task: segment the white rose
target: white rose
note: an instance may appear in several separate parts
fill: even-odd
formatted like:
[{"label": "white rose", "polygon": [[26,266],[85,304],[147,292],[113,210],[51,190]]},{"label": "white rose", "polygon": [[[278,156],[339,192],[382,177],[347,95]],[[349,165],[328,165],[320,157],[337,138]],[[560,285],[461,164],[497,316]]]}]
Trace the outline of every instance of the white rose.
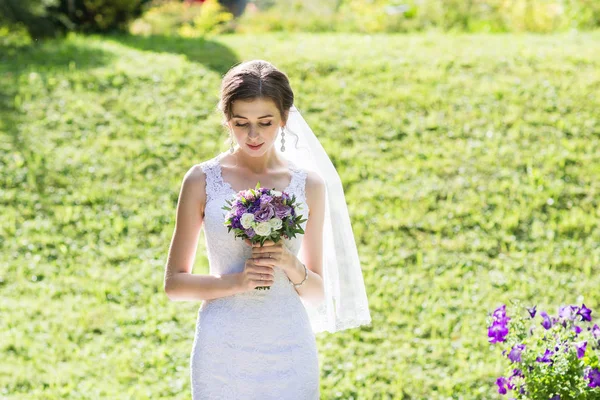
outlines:
[{"label": "white rose", "polygon": [[275,197],[280,197],[282,196],[282,192],[280,191],[272,190],[271,193],[272,196]]},{"label": "white rose", "polygon": [[281,228],[283,223],[281,219],[277,218],[272,218],[269,222],[271,227],[273,230],[277,230]]},{"label": "white rose", "polygon": [[271,226],[269,222],[259,222],[254,228],[255,233],[260,236],[269,236],[271,233]]},{"label": "white rose", "polygon": [[251,213],[244,213],[241,218],[240,221],[241,224],[244,228],[245,229],[252,227],[252,223],[254,220],[254,215]]}]

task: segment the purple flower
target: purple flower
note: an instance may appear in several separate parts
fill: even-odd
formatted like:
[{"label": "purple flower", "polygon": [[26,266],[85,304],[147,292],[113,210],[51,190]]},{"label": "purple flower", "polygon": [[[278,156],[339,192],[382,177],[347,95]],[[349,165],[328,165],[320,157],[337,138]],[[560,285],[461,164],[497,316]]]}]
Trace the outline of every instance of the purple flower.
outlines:
[{"label": "purple flower", "polygon": [[600,338],[600,328],[596,323],[592,328],[592,333],[595,339],[596,338]]},{"label": "purple flower", "polygon": [[512,373],[511,378],[514,377],[524,377],[524,375],[521,369],[517,368],[515,368]]},{"label": "purple flower", "polygon": [[282,219],[292,214],[291,213],[292,207],[290,206],[285,205],[281,202],[275,202],[274,205],[275,209],[275,213],[277,217],[277,218]]},{"label": "purple flower", "polygon": [[576,325],[575,324],[572,328],[573,331],[574,329],[574,331],[576,335],[576,336],[580,334],[582,332],[582,328]]},{"label": "purple flower", "polygon": [[263,222],[268,221],[272,218],[273,218],[275,214],[275,210],[273,206],[270,204],[266,204],[262,206],[254,213],[255,219],[255,221],[259,222]]},{"label": "purple flower", "polygon": [[489,343],[497,343],[505,341],[509,331],[507,325],[496,321],[488,328]]},{"label": "purple flower", "polygon": [[555,353],[553,352],[548,349],[547,348],[543,356],[541,357],[537,357],[536,360],[538,362],[548,363],[552,363],[552,361],[550,357]]},{"label": "purple flower", "polygon": [[260,205],[262,206],[271,203],[273,197],[267,194],[263,194],[260,198]]},{"label": "purple flower", "polygon": [[534,318],[536,314],[536,305],[535,305],[531,308],[529,308],[527,309],[529,313],[531,318]]},{"label": "purple flower", "polygon": [[543,320],[544,321],[540,324],[547,330],[550,329],[552,327],[552,323],[548,314],[544,311],[543,311],[539,314],[542,316]]},{"label": "purple flower", "polygon": [[250,238],[251,238],[255,236],[255,232],[254,232],[253,228],[247,228],[249,229],[245,230],[246,235]]},{"label": "purple flower", "polygon": [[231,224],[232,228],[237,229],[244,229],[242,225],[241,226],[241,221],[240,217],[236,216],[234,216],[231,221]]},{"label": "purple flower", "polygon": [[559,309],[559,314],[558,312],[559,318],[560,318],[564,320],[569,320],[573,321],[575,318],[577,311],[578,313],[578,308],[579,307],[570,305],[568,306],[561,306]]},{"label": "purple flower", "polygon": [[523,344],[516,344],[518,345],[513,346],[508,356],[509,359],[513,362],[520,362],[522,361],[521,356],[521,352],[527,347]]},{"label": "purple flower", "polygon": [[559,394],[556,395],[549,399],[552,400],[561,400],[561,398]]},{"label": "purple flower", "polygon": [[503,394],[507,394],[507,387],[504,386],[508,384],[508,380],[504,377],[502,376],[498,378],[497,377],[496,384],[498,387],[498,393]]},{"label": "purple flower", "polygon": [[588,367],[588,369],[583,377],[588,380],[588,387],[594,388],[596,387],[600,387],[600,370],[591,368],[592,367]]},{"label": "purple flower", "polygon": [[506,318],[506,305],[503,305],[494,310],[493,315],[492,315],[495,320],[498,320]]},{"label": "purple flower", "polygon": [[585,353],[587,344],[587,341],[582,341],[584,342],[575,343],[575,347],[577,351],[577,356],[579,359],[583,357]]},{"label": "purple flower", "polygon": [[507,317],[505,310],[507,305],[502,305],[495,310],[492,315],[493,319],[492,325],[488,328],[488,332],[489,342],[492,343],[504,342],[509,331],[507,324],[511,317]]},{"label": "purple flower", "polygon": [[582,319],[580,320],[585,321],[591,321],[591,314],[592,310],[587,308],[584,303],[583,305],[582,303],[582,307],[578,310],[577,315],[581,316]]}]

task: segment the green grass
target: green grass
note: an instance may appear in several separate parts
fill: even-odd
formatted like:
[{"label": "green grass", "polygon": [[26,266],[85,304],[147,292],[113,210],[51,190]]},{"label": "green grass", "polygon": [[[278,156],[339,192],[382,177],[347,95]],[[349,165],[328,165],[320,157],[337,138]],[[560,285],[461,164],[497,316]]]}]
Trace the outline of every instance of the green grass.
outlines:
[{"label": "green grass", "polygon": [[[216,106],[221,75],[236,62],[256,58],[267,59],[289,74],[299,108],[323,144],[342,177],[370,300],[373,326],[318,336],[323,399],[499,399],[493,380],[502,372],[498,349],[487,345],[486,313],[514,297],[554,313],[558,305],[585,302],[597,315],[600,304],[600,120],[600,33],[547,36],[525,35],[341,35],[275,34],[217,37],[203,41],[192,39],[76,36],[23,49],[0,48],[0,300],[0,397],[8,399],[190,398],[189,359],[199,303],[170,302],[162,290],[164,269],[181,181],[188,168],[227,149]],[[202,232],[193,273],[209,272]]]}]

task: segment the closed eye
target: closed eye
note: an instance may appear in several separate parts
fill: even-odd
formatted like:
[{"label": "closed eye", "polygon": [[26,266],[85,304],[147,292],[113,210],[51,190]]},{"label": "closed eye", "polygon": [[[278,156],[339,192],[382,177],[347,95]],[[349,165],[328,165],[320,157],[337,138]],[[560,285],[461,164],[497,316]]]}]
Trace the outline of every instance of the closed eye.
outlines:
[{"label": "closed eye", "polygon": [[[235,126],[241,127],[245,127],[249,125],[247,124],[242,124],[236,123]],[[272,124],[273,123],[269,123],[265,124],[259,124],[262,126],[271,126]]]}]

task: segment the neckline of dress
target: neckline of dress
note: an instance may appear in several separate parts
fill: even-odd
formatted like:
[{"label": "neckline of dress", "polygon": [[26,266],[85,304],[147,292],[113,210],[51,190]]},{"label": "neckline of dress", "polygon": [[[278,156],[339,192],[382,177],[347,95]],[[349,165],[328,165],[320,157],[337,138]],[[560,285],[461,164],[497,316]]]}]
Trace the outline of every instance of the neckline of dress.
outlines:
[{"label": "neckline of dress", "polygon": [[[228,153],[224,152],[216,158],[216,163],[219,179],[226,188],[232,193],[239,193],[231,185],[231,184],[224,179],[222,175],[221,165],[220,160]],[[292,160],[287,159],[288,164],[287,169],[291,176],[290,182],[282,192],[285,192],[289,194],[289,190],[290,190],[294,182],[296,174],[295,173],[295,165]]]}]

